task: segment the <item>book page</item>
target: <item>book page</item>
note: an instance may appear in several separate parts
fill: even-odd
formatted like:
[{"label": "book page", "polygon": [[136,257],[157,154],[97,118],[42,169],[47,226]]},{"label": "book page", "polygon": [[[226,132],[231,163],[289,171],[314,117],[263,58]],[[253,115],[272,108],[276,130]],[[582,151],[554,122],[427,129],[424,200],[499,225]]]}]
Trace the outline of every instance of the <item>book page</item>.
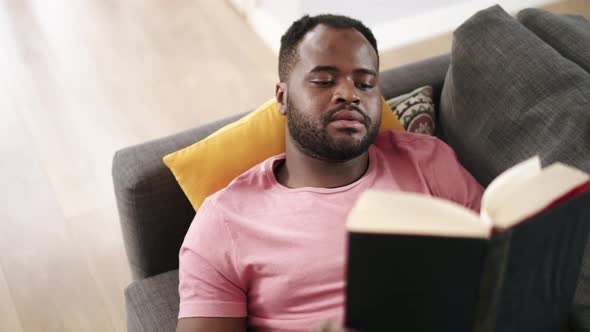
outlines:
[{"label": "book page", "polygon": [[533,215],[542,210],[547,206],[560,197],[589,180],[590,176],[583,172],[574,168],[561,163],[555,163],[543,169],[540,173],[521,182],[519,187],[514,188],[502,203],[490,210],[490,217],[494,222],[494,227],[500,230],[505,229]]},{"label": "book page", "polygon": [[486,189],[482,197],[480,212],[482,220],[492,226],[493,223],[491,215],[495,214],[498,208],[504,206],[505,202],[510,199],[513,192],[524,183],[541,172],[541,165],[539,156],[534,156],[509,168],[493,180]]},{"label": "book page", "polygon": [[362,194],[349,214],[347,224],[347,228],[350,232],[443,236],[454,237],[487,238],[491,232],[491,227],[482,222],[476,213],[458,204],[438,198],[422,194],[403,192],[390,192],[369,190]]}]

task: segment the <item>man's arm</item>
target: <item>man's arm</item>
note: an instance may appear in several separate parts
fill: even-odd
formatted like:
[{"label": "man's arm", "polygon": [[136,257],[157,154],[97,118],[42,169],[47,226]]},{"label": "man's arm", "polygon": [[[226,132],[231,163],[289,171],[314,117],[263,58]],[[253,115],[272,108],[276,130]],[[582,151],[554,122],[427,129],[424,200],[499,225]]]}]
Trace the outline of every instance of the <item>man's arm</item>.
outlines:
[{"label": "man's arm", "polygon": [[478,213],[480,212],[481,200],[484,189],[474,178],[461,164],[458,160],[452,148],[445,143],[437,139],[435,149],[430,152],[430,157],[426,165],[430,170],[429,184],[432,185],[431,189],[434,195],[441,198],[455,202]]},{"label": "man's arm", "polygon": [[178,320],[176,332],[246,332],[246,317],[230,318],[225,317],[221,318],[215,317],[208,318],[202,317],[198,317],[194,318],[182,318]]},{"label": "man's arm", "polygon": [[[182,318],[178,320],[176,332],[200,332],[204,331],[211,332],[246,332],[246,318]],[[343,328],[340,324],[330,321],[325,321],[314,326],[308,331],[313,332],[359,332],[359,331]]]},{"label": "man's arm", "polygon": [[247,303],[246,287],[242,283],[234,241],[221,213],[222,209],[209,197],[200,208],[191,224],[179,253],[179,295],[180,301],[177,327],[177,331],[201,332],[216,331],[246,331]]}]

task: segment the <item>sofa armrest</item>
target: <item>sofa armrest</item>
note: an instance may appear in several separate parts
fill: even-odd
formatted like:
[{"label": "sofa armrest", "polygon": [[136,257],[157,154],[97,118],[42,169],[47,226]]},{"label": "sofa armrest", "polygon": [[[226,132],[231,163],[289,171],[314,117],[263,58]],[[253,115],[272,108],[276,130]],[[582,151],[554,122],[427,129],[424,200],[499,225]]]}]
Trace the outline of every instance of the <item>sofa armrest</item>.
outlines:
[{"label": "sofa armrest", "polygon": [[163,138],[122,149],[116,152],[113,159],[112,172],[115,194],[125,246],[133,278],[137,280],[178,268],[178,252],[195,212],[170,171],[161,159],[168,154],[188,146],[206,137],[221,127],[242,117],[243,113],[219,121]]},{"label": "sofa armrest", "polygon": [[137,280],[131,283],[125,290],[125,298],[127,322],[127,332],[160,332],[175,331],[179,309],[179,302],[180,302],[178,290],[179,283],[178,270],[174,270],[162,274],[141,280]]}]

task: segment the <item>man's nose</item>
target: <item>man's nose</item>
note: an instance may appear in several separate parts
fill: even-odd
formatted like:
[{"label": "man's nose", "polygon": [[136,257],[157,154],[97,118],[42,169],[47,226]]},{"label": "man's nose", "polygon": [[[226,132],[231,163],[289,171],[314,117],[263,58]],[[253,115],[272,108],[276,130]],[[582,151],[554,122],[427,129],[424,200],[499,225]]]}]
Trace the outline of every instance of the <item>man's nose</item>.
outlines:
[{"label": "man's nose", "polygon": [[357,105],[360,103],[360,99],[357,93],[355,85],[353,81],[349,79],[340,81],[340,82],[336,87],[333,97],[333,101],[338,104],[344,103],[348,103]]}]

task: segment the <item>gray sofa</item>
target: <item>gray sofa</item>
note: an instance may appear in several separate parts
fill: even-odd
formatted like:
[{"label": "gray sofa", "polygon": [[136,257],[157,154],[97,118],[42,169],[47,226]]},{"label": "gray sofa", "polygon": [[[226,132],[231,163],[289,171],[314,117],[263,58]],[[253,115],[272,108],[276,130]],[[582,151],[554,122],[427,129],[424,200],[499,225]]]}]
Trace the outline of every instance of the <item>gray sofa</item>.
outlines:
[{"label": "gray sofa", "polygon": [[[435,105],[439,106],[436,135],[451,145],[466,168],[485,186],[492,178],[512,164],[533,154],[540,154],[544,162],[562,160],[590,172],[590,77],[587,64],[590,55],[590,24],[580,17],[553,15],[535,9],[519,13],[520,22],[508,16],[498,7],[493,7],[473,17],[455,32],[452,56],[445,55],[381,72],[381,90],[385,99],[405,93],[424,85],[432,85]],[[170,172],[162,161],[162,157],[202,139],[224,125],[239,118],[241,114],[167,137],[123,149],[115,154],[113,164],[113,179],[122,229],[133,280],[125,292],[128,326],[129,331],[174,331],[178,309],[178,251],[195,212]],[[577,292],[577,305],[580,313],[571,327],[576,330],[590,330],[590,255],[587,253]],[[562,44],[574,35],[575,44]],[[528,130],[520,120],[532,125]],[[571,144],[572,139],[579,139],[578,144]],[[552,29],[547,35],[545,25]],[[535,30],[537,25],[542,27],[541,32]]]}]

